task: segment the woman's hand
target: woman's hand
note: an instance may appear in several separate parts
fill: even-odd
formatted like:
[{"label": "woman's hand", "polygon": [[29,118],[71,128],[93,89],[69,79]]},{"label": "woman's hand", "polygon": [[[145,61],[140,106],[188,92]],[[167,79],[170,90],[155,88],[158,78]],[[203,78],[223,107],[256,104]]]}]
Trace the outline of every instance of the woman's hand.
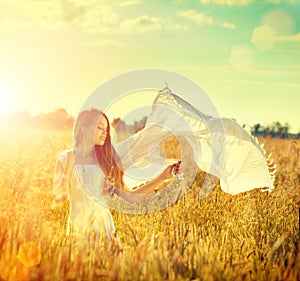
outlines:
[{"label": "woman's hand", "polygon": [[179,173],[181,162],[181,160],[179,160],[174,164],[170,165],[164,170],[163,174],[164,180],[169,179],[173,177]]}]

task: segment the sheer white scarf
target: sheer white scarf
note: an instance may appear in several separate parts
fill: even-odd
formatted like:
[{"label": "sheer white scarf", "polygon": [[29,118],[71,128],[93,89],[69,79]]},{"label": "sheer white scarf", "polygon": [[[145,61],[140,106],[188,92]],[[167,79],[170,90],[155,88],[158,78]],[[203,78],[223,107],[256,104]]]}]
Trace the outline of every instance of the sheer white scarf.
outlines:
[{"label": "sheer white scarf", "polygon": [[[148,118],[144,129],[122,142],[115,145],[118,153],[122,160],[125,176],[134,179],[137,183],[141,183],[156,176],[169,162],[162,154],[160,143],[172,135],[177,138],[181,147],[183,169],[187,169],[191,181],[198,167],[208,173],[220,179],[220,186],[223,191],[233,195],[257,188],[270,191],[274,188],[274,173],[269,172],[276,167],[271,167],[265,156],[265,152],[256,139],[254,138],[233,120],[225,118],[218,118],[205,115],[183,99],[173,93],[168,87],[158,92],[157,96],[153,103],[152,110]],[[202,186],[201,197],[205,196],[213,188]]]}]

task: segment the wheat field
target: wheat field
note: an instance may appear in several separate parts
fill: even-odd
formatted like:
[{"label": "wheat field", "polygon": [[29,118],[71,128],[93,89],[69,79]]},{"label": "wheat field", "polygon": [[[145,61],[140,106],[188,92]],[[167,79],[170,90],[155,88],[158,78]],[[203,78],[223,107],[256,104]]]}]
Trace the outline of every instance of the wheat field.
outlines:
[{"label": "wheat field", "polygon": [[101,243],[91,244],[65,235],[68,212],[68,203],[57,205],[53,203],[51,192],[56,153],[71,147],[71,132],[57,132],[24,130],[8,131],[2,130],[0,144],[1,161],[0,182],[0,280],[209,280],[300,280],[299,225],[299,206],[300,166],[299,151],[295,149],[291,140],[273,139],[262,139],[268,152],[272,153],[278,168],[274,191],[270,193],[255,190],[234,196],[226,195],[219,187],[199,202],[198,195],[204,176],[204,172],[199,172],[191,188],[174,204],[170,207],[155,213],[143,215],[137,215],[122,213],[112,210],[120,242],[113,241],[109,246]]}]

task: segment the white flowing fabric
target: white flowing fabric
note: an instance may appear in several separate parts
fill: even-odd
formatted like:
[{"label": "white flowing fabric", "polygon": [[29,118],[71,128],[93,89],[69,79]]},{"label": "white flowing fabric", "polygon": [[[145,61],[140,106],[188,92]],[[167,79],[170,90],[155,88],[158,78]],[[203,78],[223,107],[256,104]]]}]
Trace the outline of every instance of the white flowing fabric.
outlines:
[{"label": "white flowing fabric", "polygon": [[[210,174],[219,178],[221,189],[225,192],[233,195],[253,189],[260,188],[270,191],[274,188],[273,185],[274,177],[269,171],[269,167],[265,157],[265,153],[256,140],[234,121],[226,118],[217,118],[208,116],[199,111],[186,101],[171,92],[170,88],[165,88],[159,92],[153,104],[152,111],[149,115],[144,129],[122,142],[114,145],[122,161],[125,174],[125,183],[127,178],[135,180],[136,183],[141,183],[154,177],[168,164],[168,159],[163,158],[159,143],[169,137],[173,136],[186,141],[182,145],[181,149],[183,156],[188,147],[192,149],[192,154],[189,159],[190,164],[195,163],[201,169]],[[212,191],[209,188],[207,192]]]},{"label": "white flowing fabric", "polygon": [[[147,119],[145,128],[120,143],[113,144],[122,162],[122,167],[124,171],[124,182],[130,188],[135,187],[156,177],[167,166],[174,163],[174,159],[168,159],[162,148],[162,142],[171,137],[177,138],[181,151],[180,160],[182,160],[181,167],[184,172],[184,180],[175,179],[171,184],[157,192],[146,195],[140,194],[134,194],[119,190],[116,191],[119,196],[109,197],[103,193],[108,186],[102,171],[97,165],[75,165],[72,171],[69,186],[59,186],[59,190],[54,190],[58,198],[64,194],[68,196],[70,201],[70,214],[69,219],[74,229],[84,230],[93,229],[100,233],[105,233],[109,239],[115,231],[115,227],[111,213],[106,206],[121,211],[132,213],[146,213],[160,210],[176,202],[193,181],[199,168],[211,175],[214,182],[210,183],[210,176],[206,177],[208,184],[201,184],[199,197],[203,198],[216,187],[216,177],[220,179],[220,186],[223,191],[232,195],[258,188],[269,191],[273,190],[273,186],[275,166],[271,167],[266,158],[264,151],[253,137],[234,121],[226,118],[218,118],[205,115],[179,96],[172,93],[169,87],[159,91],[153,103],[151,112]],[[66,151],[58,155],[55,182],[59,182],[66,164]]]},{"label": "white flowing fabric", "polygon": [[[105,235],[109,241],[116,231],[116,230],[113,218],[108,208],[98,202],[105,202],[105,197],[103,193],[105,180],[102,171],[98,165],[82,165],[76,164],[73,167],[68,186],[63,187],[58,185],[59,189],[54,190],[54,195],[59,196],[67,195],[70,203],[70,211],[68,221],[67,234],[69,234],[71,229],[75,233],[89,233],[94,230],[99,236]],[[54,182],[59,182],[60,178],[63,174],[63,170],[66,165],[66,154],[73,151],[64,151],[57,156],[56,172]]]}]

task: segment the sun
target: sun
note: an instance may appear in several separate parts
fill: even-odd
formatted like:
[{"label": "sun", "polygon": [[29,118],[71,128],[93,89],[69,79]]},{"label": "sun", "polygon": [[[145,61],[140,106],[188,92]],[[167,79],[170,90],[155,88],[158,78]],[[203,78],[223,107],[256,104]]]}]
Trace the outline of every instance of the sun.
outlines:
[{"label": "sun", "polygon": [[11,86],[7,84],[2,83],[2,81],[0,81],[0,114],[6,113],[13,110],[14,106],[14,87]]}]

